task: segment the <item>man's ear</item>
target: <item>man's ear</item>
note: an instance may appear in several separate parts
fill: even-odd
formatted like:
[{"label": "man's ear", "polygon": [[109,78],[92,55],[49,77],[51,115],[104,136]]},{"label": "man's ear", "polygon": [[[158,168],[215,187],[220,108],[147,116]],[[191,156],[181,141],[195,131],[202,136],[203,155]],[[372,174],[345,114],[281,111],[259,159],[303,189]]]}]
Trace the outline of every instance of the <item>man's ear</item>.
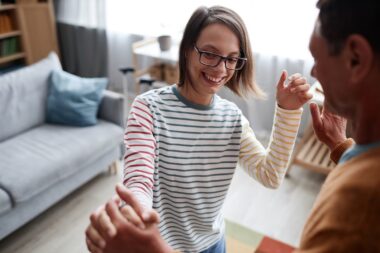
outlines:
[{"label": "man's ear", "polygon": [[349,36],[346,41],[345,45],[345,49],[347,66],[350,71],[350,78],[353,83],[360,83],[369,73],[374,63],[374,53],[370,44],[364,37],[360,35],[355,34]]}]

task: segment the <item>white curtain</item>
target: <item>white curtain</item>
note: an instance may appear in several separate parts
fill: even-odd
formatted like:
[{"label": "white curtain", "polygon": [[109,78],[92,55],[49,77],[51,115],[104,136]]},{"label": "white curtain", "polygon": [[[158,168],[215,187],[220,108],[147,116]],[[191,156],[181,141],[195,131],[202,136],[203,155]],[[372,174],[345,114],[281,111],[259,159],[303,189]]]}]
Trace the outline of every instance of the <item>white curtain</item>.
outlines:
[{"label": "white curtain", "polygon": [[[168,34],[178,38],[191,14],[198,6],[222,5],[231,8],[241,15],[246,24],[251,39],[252,47],[255,53],[257,82],[268,93],[268,100],[264,101],[251,100],[244,100],[237,97],[227,90],[221,90],[220,95],[233,101],[238,105],[249,120],[256,133],[262,137],[267,137],[272,125],[275,100],[275,87],[282,69],[286,69],[290,74],[298,72],[309,78],[309,83],[314,82],[309,74],[312,62],[308,49],[308,42],[317,13],[316,0],[253,0],[249,1],[243,0],[205,0],[179,1],[163,0],[159,1],[149,0],[142,0],[131,2],[123,0],[107,0],[107,27],[110,47],[109,51],[110,77],[117,90],[121,88],[122,76],[117,70],[118,66],[131,64],[131,47],[130,43],[141,38],[135,35],[148,36],[156,36],[164,34]],[[305,109],[303,122],[308,120],[308,108]],[[306,124],[302,123],[301,132]]]},{"label": "white curtain", "polygon": [[217,5],[222,5],[230,8],[234,10],[243,18],[249,31],[253,46],[253,49],[257,52],[263,52],[276,55],[290,56],[300,58],[309,57],[308,48],[307,46],[312,27],[317,14],[317,10],[315,6],[317,0],[252,0],[248,1],[244,0],[186,0],[182,1],[162,0],[158,1],[152,0],[127,1],[123,0],[106,0],[107,10],[107,29],[117,33],[124,33],[154,36],[165,34],[176,36],[182,32],[189,17],[196,8],[202,5],[208,6]]},{"label": "white curtain", "polygon": [[[162,0],[158,1],[152,0],[127,1],[123,0],[56,0],[60,11],[57,15],[57,19],[61,22],[79,24],[83,26],[106,28],[108,44],[108,73],[112,89],[120,91],[122,87],[122,75],[118,69],[123,66],[132,66],[132,60],[131,43],[140,40],[145,36],[154,36],[168,34],[180,39],[183,29],[192,12],[199,6],[223,5],[232,9],[241,15],[247,26],[250,36],[253,50],[255,54],[257,79],[259,84],[268,94],[268,101],[251,100],[245,101],[224,90],[219,94],[237,103],[251,123],[256,132],[265,136],[271,130],[275,100],[275,86],[282,69],[287,69],[289,73],[298,72],[310,78],[310,83],[314,82],[309,75],[312,60],[308,50],[308,42],[317,13],[316,0],[253,0],[249,1],[243,0],[186,0],[182,1]],[[134,82],[130,78],[129,83]]]},{"label": "white curtain", "polygon": [[[280,56],[275,56],[267,55],[264,53],[255,53],[256,71],[256,79],[260,87],[265,91],[268,96],[266,100],[248,99],[244,99],[240,98],[227,89],[221,90],[219,94],[225,98],[235,102],[249,121],[255,133],[259,138],[268,140],[272,126],[275,106],[276,101],[275,97],[276,87],[278,81],[282,70],[284,69],[288,70],[288,74],[297,73],[303,74],[311,84],[315,81],[310,75],[310,70],[313,62],[301,59],[293,59]],[[300,130],[300,133],[302,133],[310,117],[308,112],[309,108],[305,104],[303,117]]]},{"label": "white curtain", "polygon": [[106,22],[106,0],[55,0],[54,2],[56,10],[58,10],[56,14],[57,21],[64,23],[69,24],[91,28],[105,28]]}]

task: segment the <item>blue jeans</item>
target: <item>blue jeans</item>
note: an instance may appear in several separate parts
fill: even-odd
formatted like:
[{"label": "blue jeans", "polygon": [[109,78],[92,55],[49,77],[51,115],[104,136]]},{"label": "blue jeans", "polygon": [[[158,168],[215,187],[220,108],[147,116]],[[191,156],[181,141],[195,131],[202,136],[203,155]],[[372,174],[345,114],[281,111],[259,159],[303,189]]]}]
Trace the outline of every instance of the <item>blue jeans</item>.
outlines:
[{"label": "blue jeans", "polygon": [[212,246],[209,248],[201,252],[202,253],[226,253],[225,241],[225,237],[223,236],[221,239]]}]

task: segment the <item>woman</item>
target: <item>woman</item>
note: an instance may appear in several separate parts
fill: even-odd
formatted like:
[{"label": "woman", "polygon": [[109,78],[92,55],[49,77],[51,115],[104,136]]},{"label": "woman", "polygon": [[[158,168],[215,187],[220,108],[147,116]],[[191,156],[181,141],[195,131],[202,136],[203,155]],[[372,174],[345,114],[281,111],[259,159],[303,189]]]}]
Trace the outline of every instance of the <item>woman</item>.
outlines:
[{"label": "woman", "polygon": [[[179,57],[180,79],[177,84],[148,92],[137,97],[132,105],[125,135],[126,155],[125,153],[124,185],[132,191],[145,210],[153,208],[160,216],[159,230],[162,236],[171,247],[186,252],[225,252],[224,225],[221,209],[238,161],[250,176],[269,188],[277,188],[283,180],[294,144],[302,112],[302,105],[310,99],[311,95],[307,93],[310,86],[301,75],[294,75],[289,78],[289,85],[284,85],[288,75],[283,71],[277,86],[277,102],[271,139],[267,150],[258,142],[247,120],[236,105],[219,97],[216,93],[222,86],[226,86],[238,95],[252,93],[259,97],[264,95],[254,81],[254,62],[247,31],[243,21],[234,11],[218,6],[209,8],[200,7],[192,15],[186,26],[180,47]],[[106,220],[103,212],[100,219]]]}]

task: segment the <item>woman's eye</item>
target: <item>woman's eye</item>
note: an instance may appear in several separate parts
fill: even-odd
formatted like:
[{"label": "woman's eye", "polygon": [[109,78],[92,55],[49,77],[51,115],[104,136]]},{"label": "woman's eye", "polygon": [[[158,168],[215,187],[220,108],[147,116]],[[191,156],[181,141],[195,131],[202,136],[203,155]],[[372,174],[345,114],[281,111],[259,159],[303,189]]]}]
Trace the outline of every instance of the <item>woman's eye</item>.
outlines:
[{"label": "woman's eye", "polygon": [[239,59],[233,58],[228,58],[228,62],[232,64],[235,64],[238,60]]},{"label": "woman's eye", "polygon": [[213,55],[215,54],[205,52],[204,55],[206,58],[210,59],[214,59],[218,57],[219,56]]}]

